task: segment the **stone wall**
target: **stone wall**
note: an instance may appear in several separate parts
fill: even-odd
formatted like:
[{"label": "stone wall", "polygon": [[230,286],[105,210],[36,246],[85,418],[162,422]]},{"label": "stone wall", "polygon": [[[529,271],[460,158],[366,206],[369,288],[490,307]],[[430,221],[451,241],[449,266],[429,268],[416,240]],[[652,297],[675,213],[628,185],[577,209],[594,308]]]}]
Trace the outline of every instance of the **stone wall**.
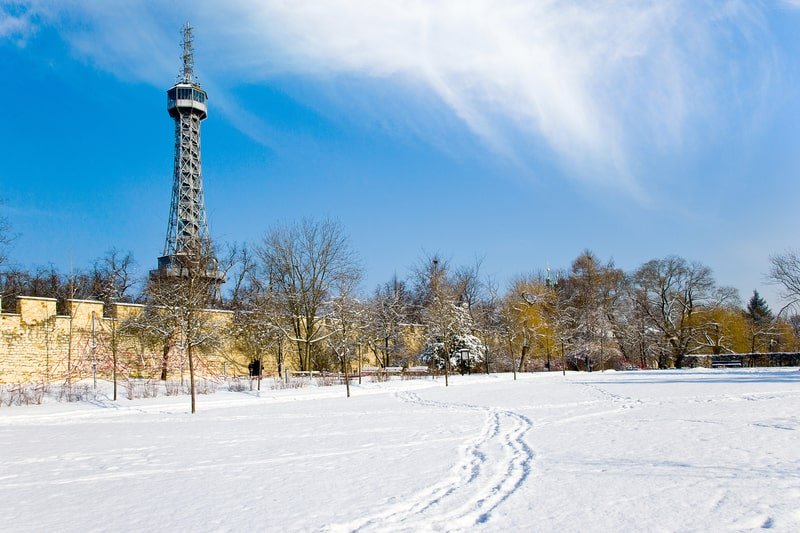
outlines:
[{"label": "stone wall", "polygon": [[[33,297],[17,297],[17,313],[0,313],[0,383],[12,383],[85,379],[91,377],[95,369],[99,378],[110,378],[116,356],[116,368],[121,379],[144,377],[158,378],[165,367],[169,378],[178,377],[183,370],[188,376],[188,363],[179,338],[166,342],[124,326],[143,313],[143,306],[135,304],[114,304],[109,314],[113,318],[105,317],[103,302],[82,300],[67,300],[68,315],[56,315],[56,299]],[[233,340],[223,335],[232,318],[232,312],[217,310],[205,310],[206,318],[213,324],[215,331],[223,333],[221,344],[211,349],[195,348],[197,375],[208,377],[241,376],[246,374],[250,357],[236,348]],[[269,373],[275,369],[265,367],[264,372]]]}]

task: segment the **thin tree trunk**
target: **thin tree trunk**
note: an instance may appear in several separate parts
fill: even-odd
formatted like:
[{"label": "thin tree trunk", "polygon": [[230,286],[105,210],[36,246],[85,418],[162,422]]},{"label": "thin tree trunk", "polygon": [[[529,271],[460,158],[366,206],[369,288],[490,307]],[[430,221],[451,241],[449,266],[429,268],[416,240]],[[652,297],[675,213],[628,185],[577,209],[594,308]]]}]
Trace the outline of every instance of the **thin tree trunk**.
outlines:
[{"label": "thin tree trunk", "polygon": [[167,381],[168,361],[170,346],[166,342],[163,348],[162,359],[162,367],[161,378],[160,376],[161,381]]},{"label": "thin tree trunk", "polygon": [[306,371],[311,371],[311,344],[307,338],[304,342],[305,350],[305,361],[304,365]]},{"label": "thin tree trunk", "polygon": [[522,347],[521,353],[521,357],[519,363],[518,372],[523,372],[523,367],[528,349],[530,348],[524,344]]},{"label": "thin tree trunk", "polygon": [[282,378],[284,377],[283,373],[284,371],[283,367],[282,344],[282,339],[278,343],[277,360],[277,367],[279,377]]},{"label": "thin tree trunk", "polygon": [[187,342],[187,352],[189,364],[190,381],[191,403],[191,412],[193,415],[196,411],[195,381],[193,362],[193,357],[192,344]]},{"label": "thin tree trunk", "polygon": [[296,341],[297,346],[298,362],[298,369],[301,371],[305,371],[306,369],[304,365],[303,344],[301,340]]},{"label": "thin tree trunk", "polygon": [[350,399],[350,391],[349,378],[347,361],[347,357],[343,355],[342,362],[342,367],[346,388],[346,397]]},{"label": "thin tree trunk", "polygon": [[512,367],[513,379],[516,380],[517,378],[517,369],[515,357],[514,358],[513,352],[514,350],[513,345],[510,339],[508,339],[508,342],[509,352],[511,356],[512,362]]}]

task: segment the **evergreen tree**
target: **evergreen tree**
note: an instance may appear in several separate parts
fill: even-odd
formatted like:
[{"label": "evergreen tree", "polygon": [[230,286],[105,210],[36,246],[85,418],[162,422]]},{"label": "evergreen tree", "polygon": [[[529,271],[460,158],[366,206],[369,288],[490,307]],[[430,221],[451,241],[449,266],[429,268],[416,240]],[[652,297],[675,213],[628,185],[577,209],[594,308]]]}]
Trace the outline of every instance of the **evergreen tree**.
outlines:
[{"label": "evergreen tree", "polygon": [[749,318],[753,323],[761,325],[770,323],[773,319],[774,316],[767,303],[759,294],[755,289],[753,295],[747,305],[747,314]]}]

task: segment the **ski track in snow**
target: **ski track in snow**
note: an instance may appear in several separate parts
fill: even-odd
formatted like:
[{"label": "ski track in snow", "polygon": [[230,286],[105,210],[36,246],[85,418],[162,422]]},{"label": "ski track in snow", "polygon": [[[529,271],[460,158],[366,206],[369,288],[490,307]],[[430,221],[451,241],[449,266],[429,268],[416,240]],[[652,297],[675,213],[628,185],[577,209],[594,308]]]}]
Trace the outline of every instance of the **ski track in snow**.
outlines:
[{"label": "ski track in snow", "polygon": [[486,419],[482,434],[472,442],[459,448],[457,460],[447,476],[437,483],[359,520],[348,523],[333,525],[326,529],[334,532],[359,531],[460,531],[488,522],[492,512],[522,485],[530,474],[534,454],[524,439],[534,425],[527,417],[508,410],[472,405],[425,400],[412,392],[402,392],[395,394],[401,401],[432,408],[462,411],[477,411],[485,413]]}]

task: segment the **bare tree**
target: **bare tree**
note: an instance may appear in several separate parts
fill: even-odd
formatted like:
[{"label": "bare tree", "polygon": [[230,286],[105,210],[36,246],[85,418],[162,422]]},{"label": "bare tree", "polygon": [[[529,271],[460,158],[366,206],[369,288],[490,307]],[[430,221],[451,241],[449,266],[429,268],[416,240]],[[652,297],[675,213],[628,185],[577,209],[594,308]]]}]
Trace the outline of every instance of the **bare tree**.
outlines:
[{"label": "bare tree", "polygon": [[252,361],[258,365],[258,387],[260,391],[260,379],[266,356],[272,349],[276,352],[276,363],[279,377],[284,375],[284,366],[282,358],[282,345],[285,328],[278,322],[282,317],[272,285],[264,285],[258,275],[258,267],[255,256],[251,255],[247,247],[243,247],[238,253],[238,269],[232,277],[232,295],[229,307],[234,310],[234,316],[229,331],[241,350],[250,355]]},{"label": "bare tree", "polygon": [[361,267],[341,226],[336,222],[329,219],[318,222],[306,219],[299,223],[276,226],[266,235],[257,251],[264,283],[273,290],[278,307],[290,326],[284,331],[285,337],[296,344],[299,368],[303,371],[312,369],[312,347],[326,338],[329,333],[323,327],[322,305],[335,295],[336,289],[361,276]]},{"label": "bare tree", "polygon": [[[0,268],[3,267],[8,258],[7,254],[8,252],[8,248],[15,237],[12,232],[11,224],[6,216],[0,216]],[[4,201],[0,198],[0,207],[3,207]]]},{"label": "bare tree", "polygon": [[437,255],[424,257],[414,271],[416,286],[416,299],[420,308],[419,318],[426,329],[426,340],[421,357],[423,361],[445,371],[445,385],[449,386],[449,376],[452,357],[463,348],[469,350],[469,356],[466,364],[469,369],[476,363],[482,362],[485,354],[485,348],[482,342],[472,334],[474,327],[468,304],[464,297],[466,284],[463,277],[450,275],[448,264]]},{"label": "bare tree", "polygon": [[[146,305],[142,313],[128,318],[120,325],[121,330],[135,337],[143,355],[146,349],[160,350],[160,357],[156,364],[150,365],[153,369],[158,368],[159,380],[167,381],[170,365],[171,355],[174,348],[180,344],[180,336],[179,323],[175,320],[170,319],[171,315],[165,310],[160,309],[156,302],[161,298],[163,291],[159,288],[152,287],[152,282],[145,290]],[[159,292],[157,296],[151,297],[150,292]]]},{"label": "bare tree", "polygon": [[502,323],[502,302],[498,295],[497,285],[493,280],[487,279],[483,283],[485,290],[484,296],[470,308],[473,321],[474,333],[480,338],[485,349],[485,370],[488,375],[491,370],[490,365],[493,359],[490,352],[501,353],[496,349],[503,332]]},{"label": "bare tree", "polygon": [[329,347],[333,350],[340,365],[346,387],[346,396],[350,398],[350,379],[349,375],[352,358],[362,339],[361,333],[368,327],[368,309],[355,297],[356,287],[360,279],[356,276],[345,280],[337,287],[336,296],[327,304],[328,310],[327,316],[328,322],[327,328],[331,333],[326,340]]},{"label": "bare tree", "polygon": [[233,319],[230,324],[229,333],[236,343],[240,350],[248,355],[257,369],[258,387],[260,391],[260,381],[267,355],[274,351],[276,355],[276,362],[279,376],[283,376],[284,369],[279,346],[283,339],[283,331],[275,322],[276,315],[274,306],[268,294],[254,294],[250,297],[240,302],[234,311]]},{"label": "bare tree", "polygon": [[481,302],[486,299],[486,294],[487,284],[481,277],[481,269],[484,258],[476,258],[472,265],[464,266],[457,268],[452,277],[452,284],[458,292],[457,296],[459,301],[466,304],[471,313]]},{"label": "bare tree", "polygon": [[[105,313],[110,315],[114,304],[129,300],[129,292],[133,284],[133,269],[135,262],[131,253],[122,253],[115,248],[106,253],[102,259],[95,261],[94,270],[94,278],[99,281],[95,293],[97,298],[104,302]],[[117,400],[117,389],[118,381],[117,377],[121,330],[116,316],[112,316],[113,320],[110,321],[107,339],[111,357],[113,400]]]},{"label": "bare tree", "polygon": [[376,289],[372,299],[368,302],[369,318],[369,328],[371,344],[377,355],[382,352],[383,356],[381,364],[384,368],[396,362],[398,348],[402,343],[402,332],[403,324],[408,320],[409,296],[405,288],[405,283],[399,280],[394,276],[390,281]]},{"label": "bare tree", "polygon": [[94,289],[94,297],[109,305],[114,303],[132,300],[130,292],[134,284],[134,270],[136,262],[130,252],[123,252],[112,248],[101,258],[95,261],[93,269],[93,278],[98,281]]},{"label": "bare tree", "polygon": [[[676,256],[670,256],[663,259],[655,259],[647,262],[633,275],[636,304],[653,327],[657,328],[671,349],[671,355],[676,367],[681,368],[685,357],[697,342],[696,336],[712,325],[706,323],[701,311],[718,306],[723,306],[734,301],[738,298],[735,290],[723,287],[717,288],[710,268],[696,262],[690,263],[684,259]],[[659,367],[666,367],[666,360],[659,360]]]},{"label": "bare tree", "polygon": [[626,283],[626,295],[620,301],[622,308],[621,312],[613,325],[615,337],[617,341],[626,366],[648,368],[658,364],[659,354],[671,353],[669,346],[660,331],[653,324],[636,301],[636,292],[630,284]]},{"label": "bare tree", "polygon": [[507,296],[501,303],[498,315],[498,329],[503,342],[504,354],[510,361],[510,367],[513,374],[513,379],[517,380],[518,365],[515,353],[518,344],[521,351],[524,344],[523,334],[518,326],[518,311]]},{"label": "bare tree", "polygon": [[23,294],[33,296],[35,295],[27,292],[27,288],[30,274],[23,270],[15,268],[0,270],[0,311],[5,312],[13,312],[15,303],[17,297]]},{"label": "bare tree", "polygon": [[598,362],[605,367],[605,361],[618,352],[618,346],[614,336],[614,324],[618,319],[619,303],[622,292],[624,273],[615,267],[612,260],[604,264],[590,251],[586,250],[574,260],[568,275],[559,281],[559,295],[566,300],[564,307],[571,311],[568,321],[564,324],[569,331],[572,356],[577,366],[579,359],[583,360],[587,370],[591,370],[594,363]]},{"label": "bare tree", "polygon": [[790,250],[770,257],[771,266],[768,275],[768,279],[774,284],[780,287],[780,295],[786,302],[783,308],[778,312],[778,316],[783,315],[787,310],[800,308],[800,255],[795,251]]},{"label": "bare tree", "polygon": [[[227,271],[233,262],[230,256],[219,263],[216,259],[217,255],[208,246],[201,246],[198,251],[176,255],[176,275],[155,275],[149,280],[146,293],[147,301],[142,325],[163,338],[167,342],[176,342],[175,336],[178,335],[177,344],[186,353],[189,369],[191,401],[191,412],[196,413],[195,358],[199,352],[211,350],[220,345],[222,331],[209,314],[204,312],[214,301],[219,289],[219,277],[216,273]],[[165,343],[165,356],[168,349]]]}]

